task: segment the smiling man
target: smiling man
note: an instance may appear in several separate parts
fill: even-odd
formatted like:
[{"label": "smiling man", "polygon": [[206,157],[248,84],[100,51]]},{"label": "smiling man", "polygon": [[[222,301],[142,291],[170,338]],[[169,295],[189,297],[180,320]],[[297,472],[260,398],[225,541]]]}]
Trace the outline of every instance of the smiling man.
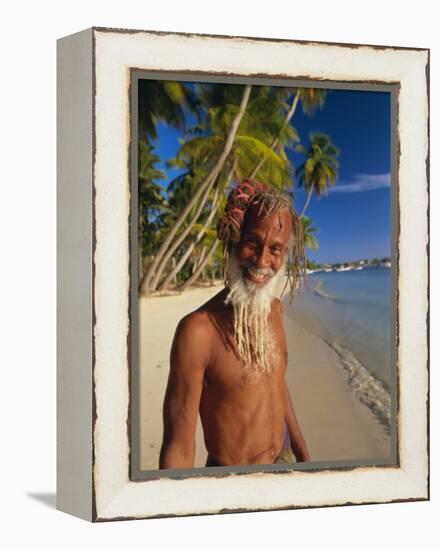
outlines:
[{"label": "smiling man", "polygon": [[304,253],[300,221],[294,211],[289,196],[254,180],[245,180],[230,192],[224,216],[218,225],[218,237],[224,242],[227,280],[225,288],[197,310],[185,317],[177,327],[171,352],[171,365],[164,405],[164,435],[160,458],[160,468],[191,468],[194,463],[196,422],[200,413],[208,459],[205,466],[223,466],[285,462],[288,455],[293,453],[297,461],[310,460],[285,381],[287,350],[281,301],[273,296],[285,277],[286,262],[289,258],[289,279],[293,287],[297,285],[304,268]]}]

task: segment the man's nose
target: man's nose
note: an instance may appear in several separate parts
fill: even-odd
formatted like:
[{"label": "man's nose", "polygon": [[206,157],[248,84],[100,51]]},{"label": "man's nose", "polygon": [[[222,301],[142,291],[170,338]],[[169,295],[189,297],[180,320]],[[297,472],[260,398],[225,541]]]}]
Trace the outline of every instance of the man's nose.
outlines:
[{"label": "man's nose", "polygon": [[255,262],[256,267],[260,269],[265,268],[269,266],[269,256],[268,251],[266,247],[262,247],[258,252],[256,255]]}]

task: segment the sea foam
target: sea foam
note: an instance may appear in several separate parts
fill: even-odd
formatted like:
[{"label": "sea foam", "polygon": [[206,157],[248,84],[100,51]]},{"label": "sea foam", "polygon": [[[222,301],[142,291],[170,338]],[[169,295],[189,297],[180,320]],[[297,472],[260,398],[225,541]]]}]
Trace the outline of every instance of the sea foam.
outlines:
[{"label": "sea foam", "polygon": [[374,376],[354,355],[351,351],[340,345],[324,340],[337,354],[340,358],[341,362],[349,387],[353,390],[357,398],[369,408],[380,422],[385,428],[387,433],[390,434],[391,410],[391,397],[388,390],[383,383]]},{"label": "sea foam", "polygon": [[322,280],[317,280],[313,288],[313,291],[318,295],[324,298],[326,298],[332,300],[336,300],[336,297],[329,293],[324,290],[324,284]]}]

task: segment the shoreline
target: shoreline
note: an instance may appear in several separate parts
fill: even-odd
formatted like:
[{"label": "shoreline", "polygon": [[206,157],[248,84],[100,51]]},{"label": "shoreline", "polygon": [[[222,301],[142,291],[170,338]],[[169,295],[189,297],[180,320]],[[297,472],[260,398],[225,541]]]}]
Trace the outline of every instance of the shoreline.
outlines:
[{"label": "shoreline", "polygon": [[288,365],[286,380],[301,429],[309,449],[312,461],[357,460],[388,459],[391,455],[391,445],[389,433],[370,408],[358,398],[349,384],[340,355],[324,340],[303,327],[298,321],[285,313],[285,329],[288,342]]},{"label": "shoreline", "polygon": [[[286,379],[298,419],[310,452],[312,461],[349,460],[363,459],[367,460],[388,458],[391,454],[390,439],[384,427],[370,409],[358,399],[348,382],[341,357],[328,343],[302,326],[299,319],[294,318],[285,311],[284,315],[285,329],[288,345],[288,364]],[[177,295],[143,298],[139,300],[140,344],[140,465],[142,470],[153,470],[158,468],[158,460],[162,436],[162,406],[169,370],[169,353],[176,326],[182,317],[194,310],[223,288],[223,284],[219,283],[213,286],[194,288]],[[195,467],[203,467],[206,460],[206,452],[199,418],[196,435],[196,450]]]},{"label": "shoreline", "polygon": [[[325,342],[339,357],[343,373],[350,387],[355,393],[358,399],[368,407],[389,434],[391,429],[391,409],[392,373],[389,346],[383,333],[379,335],[371,332],[371,318],[366,323],[362,315],[369,315],[363,311],[359,319],[359,307],[353,307],[349,297],[340,294],[340,290],[329,285],[332,293],[336,290],[336,295],[330,294],[327,288],[327,282],[318,276],[292,305],[285,298],[284,303],[286,314],[295,320],[305,329]],[[383,319],[377,318],[379,326]]]}]

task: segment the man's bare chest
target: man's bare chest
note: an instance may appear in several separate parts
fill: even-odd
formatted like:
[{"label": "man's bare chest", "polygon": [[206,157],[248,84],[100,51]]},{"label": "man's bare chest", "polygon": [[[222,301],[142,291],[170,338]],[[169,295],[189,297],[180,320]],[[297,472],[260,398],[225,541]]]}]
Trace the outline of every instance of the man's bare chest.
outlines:
[{"label": "man's bare chest", "polygon": [[273,382],[284,377],[287,364],[287,349],[283,332],[277,327],[271,327],[269,358],[269,370],[262,372],[258,365],[252,364],[245,364],[239,357],[237,353],[234,339],[232,334],[214,334],[212,341],[210,360],[205,372],[205,385],[214,385],[217,391],[242,390]]}]

